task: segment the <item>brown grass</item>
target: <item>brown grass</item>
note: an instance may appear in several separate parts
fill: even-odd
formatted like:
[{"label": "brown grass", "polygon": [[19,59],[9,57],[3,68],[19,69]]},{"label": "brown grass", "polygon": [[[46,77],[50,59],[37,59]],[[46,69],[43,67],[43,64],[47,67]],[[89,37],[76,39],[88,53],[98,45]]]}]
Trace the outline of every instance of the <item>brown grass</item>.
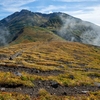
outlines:
[{"label": "brown grass", "polygon": [[[24,82],[18,77],[14,77],[10,72],[8,76],[8,74],[3,72],[0,72],[0,75],[3,77],[0,77],[0,84],[1,82],[2,84],[4,75],[7,74],[7,78],[6,83],[10,83],[9,82],[10,79],[14,84],[18,84],[18,82],[24,85],[28,86],[30,84],[25,84],[27,83],[26,81],[30,82],[31,85],[31,79],[38,79],[36,78],[43,80],[54,80],[61,84],[62,85],[74,86],[76,85],[80,86],[81,85],[95,85],[92,83],[96,82],[100,82],[99,74],[100,72],[100,48],[88,45],[80,44],[81,43],[65,42],[59,42],[55,41],[57,42],[39,42],[27,43],[25,44],[23,43],[16,45],[5,47],[0,49],[0,53],[2,56],[2,54],[7,56],[7,58],[1,59],[0,60],[0,65],[14,66],[15,67],[22,66],[30,68],[35,68],[44,71],[60,70],[64,72],[63,73],[56,76],[51,75],[47,76],[31,75],[24,72],[24,74],[22,74],[26,77],[30,77]],[[97,95],[97,98],[99,98],[99,91],[96,96],[95,93],[93,93],[87,97],[84,97],[84,98],[80,96],[78,97],[79,99],[80,100],[92,100],[91,97],[94,100],[100,100],[98,99],[94,99]],[[12,60],[9,60],[9,57],[19,51],[23,51],[21,55],[17,57]],[[67,98],[63,100],[77,100],[78,100],[77,97],[68,97],[68,99]],[[75,76],[73,80],[70,78],[70,74],[71,75]],[[42,100],[46,100],[48,99],[44,99]],[[14,78],[11,77],[13,76]],[[58,100],[60,100],[59,98]],[[62,100],[64,99],[60,99]],[[92,76],[94,77],[91,77]],[[69,99],[70,98],[72,99]]]}]

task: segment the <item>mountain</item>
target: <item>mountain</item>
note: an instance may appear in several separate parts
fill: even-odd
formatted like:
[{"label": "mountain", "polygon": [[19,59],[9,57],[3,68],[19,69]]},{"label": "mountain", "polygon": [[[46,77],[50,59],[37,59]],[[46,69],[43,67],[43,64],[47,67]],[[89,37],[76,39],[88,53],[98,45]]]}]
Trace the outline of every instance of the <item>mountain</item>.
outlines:
[{"label": "mountain", "polygon": [[[99,45],[99,29],[100,27],[93,24],[89,22],[82,21],[82,20],[61,12],[48,14],[36,13],[26,10],[22,10],[21,12],[17,12],[0,21],[0,46],[5,45],[8,43],[11,45],[0,47],[0,100],[80,100],[100,100],[100,46],[87,45],[90,44]],[[89,44],[82,44],[87,43]]]},{"label": "mountain", "polygon": [[[95,45],[99,45],[100,43],[99,39],[100,33],[99,35],[100,29],[100,27],[89,22],[83,21],[80,19],[76,18],[64,13],[59,12],[47,14],[37,13],[39,12],[32,12],[27,10],[23,10],[19,12],[16,12],[13,14],[7,17],[0,21],[0,45],[2,45],[10,43],[16,43],[15,41],[17,41],[17,43],[21,42],[23,42],[25,38],[25,41],[41,41],[41,39],[37,39],[40,33],[41,34],[44,35],[41,37],[41,35],[39,36],[42,38],[43,41],[44,37],[46,40],[47,41],[57,40],[61,40],[61,41],[65,39],[66,40],[71,41],[78,42]],[[23,35],[27,33],[27,36],[20,40]],[[39,30],[36,34],[36,32],[35,28]],[[53,38],[53,34],[55,37],[55,39],[50,39]],[[42,33],[41,33],[41,29],[42,31],[43,29]],[[27,31],[30,30],[32,31]],[[48,36],[48,39],[46,39],[47,38]],[[34,34],[35,32],[35,36]]]},{"label": "mountain", "polygon": [[[72,42],[62,42],[54,41],[52,42],[40,42],[22,43],[14,45],[7,46],[3,48],[0,48],[0,96],[0,100],[79,100],[80,97],[80,100],[99,100],[100,96],[100,47],[99,47]],[[89,94],[88,96],[86,95]]]}]

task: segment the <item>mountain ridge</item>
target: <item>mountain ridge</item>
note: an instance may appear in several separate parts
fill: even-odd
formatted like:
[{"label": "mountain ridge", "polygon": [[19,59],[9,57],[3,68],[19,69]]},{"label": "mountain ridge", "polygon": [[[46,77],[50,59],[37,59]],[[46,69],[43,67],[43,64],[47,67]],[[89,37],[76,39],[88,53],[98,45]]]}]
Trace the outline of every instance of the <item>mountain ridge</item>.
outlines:
[{"label": "mountain ridge", "polygon": [[33,12],[26,10],[21,10],[20,12],[16,12],[0,21],[0,37],[1,35],[0,41],[0,45],[2,45],[7,44],[13,42],[17,36],[21,36],[19,35],[18,35],[20,31],[26,27],[35,27],[33,26],[41,27],[52,32],[62,38],[69,41],[79,42],[89,44],[96,45],[100,46],[99,45],[100,42],[98,37],[99,35],[100,27],[96,25],[89,22],[84,21],[78,18],[76,18],[65,13],[57,12],[52,13],[48,14],[44,14],[37,12]]}]

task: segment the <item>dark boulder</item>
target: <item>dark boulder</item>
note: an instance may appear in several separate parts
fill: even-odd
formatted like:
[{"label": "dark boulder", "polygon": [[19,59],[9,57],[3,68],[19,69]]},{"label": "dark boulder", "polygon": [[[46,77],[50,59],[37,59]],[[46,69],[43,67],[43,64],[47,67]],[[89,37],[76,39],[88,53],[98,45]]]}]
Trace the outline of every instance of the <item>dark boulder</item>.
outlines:
[{"label": "dark boulder", "polygon": [[58,83],[54,81],[51,82],[51,87],[56,88],[59,86],[59,83]]}]

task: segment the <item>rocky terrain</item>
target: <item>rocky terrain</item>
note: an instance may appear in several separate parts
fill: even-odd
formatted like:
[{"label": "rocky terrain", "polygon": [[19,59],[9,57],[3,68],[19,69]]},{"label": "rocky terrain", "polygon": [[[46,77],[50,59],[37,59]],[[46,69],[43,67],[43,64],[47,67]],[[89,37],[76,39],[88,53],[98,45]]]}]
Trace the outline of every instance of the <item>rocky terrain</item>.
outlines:
[{"label": "rocky terrain", "polygon": [[[66,99],[70,100],[70,97],[72,100],[76,100],[79,98],[82,100],[88,100],[88,98],[93,98],[97,100],[100,98],[99,96],[100,90],[100,69],[99,65],[100,59],[100,48],[96,46],[87,45],[78,43],[70,42],[64,42],[66,41],[60,42],[54,41],[52,42],[42,42],[22,43],[6,47],[2,47],[0,50],[0,76],[1,74],[0,81],[0,92],[1,90],[0,98],[4,98],[4,100],[7,100],[6,96],[7,97],[11,99],[11,98],[15,98],[15,100],[17,100],[17,98],[20,98],[20,100],[31,100],[43,100],[43,98],[47,99],[45,98],[51,98],[50,100],[62,100]],[[18,97],[20,93],[21,97]]]}]

